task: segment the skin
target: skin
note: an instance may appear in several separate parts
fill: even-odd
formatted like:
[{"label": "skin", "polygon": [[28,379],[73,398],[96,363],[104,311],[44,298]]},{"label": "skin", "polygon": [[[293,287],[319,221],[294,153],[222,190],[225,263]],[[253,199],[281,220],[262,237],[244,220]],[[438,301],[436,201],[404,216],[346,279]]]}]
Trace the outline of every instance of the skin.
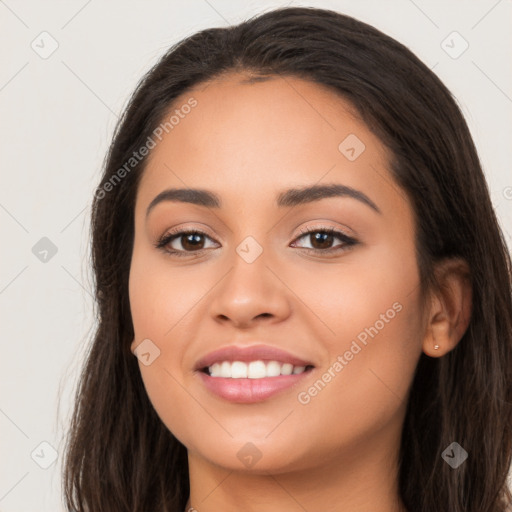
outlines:
[{"label": "skin", "polygon": [[[461,261],[450,261],[439,268],[439,277],[446,285],[423,306],[419,294],[419,273],[415,256],[413,211],[410,202],[388,171],[389,152],[343,99],[325,87],[295,78],[277,78],[254,84],[240,84],[243,75],[233,74],[185,92],[172,107],[180,106],[193,96],[199,104],[153,148],[136,196],[134,245],[128,286],[135,334],[131,350],[149,338],[161,353],[148,367],[138,361],[146,391],[161,420],[188,449],[191,494],[187,506],[201,512],[250,510],[259,512],[274,511],[393,512],[405,510],[397,495],[397,456],[409,389],[421,352],[437,358],[455,348],[469,322],[471,291],[461,273],[467,269]],[[314,363],[315,369],[297,385],[257,404],[235,404],[210,393],[193,370],[196,361],[211,351],[230,344],[245,346],[260,343],[273,345]],[[335,183],[361,190],[380,208],[381,214],[354,198],[332,197],[289,208],[276,207],[277,193],[288,188]],[[299,403],[298,394],[308,390],[366,328],[372,327],[395,302],[403,307],[362,348],[308,404]],[[224,203],[219,209],[178,202],[160,202],[146,218],[147,205],[164,189],[191,187],[214,191]],[[158,239],[173,227],[206,231],[201,251],[195,251],[183,236],[172,241],[172,248],[189,252],[181,259],[154,247]],[[355,246],[328,255],[325,248],[344,245],[337,237],[323,246],[302,232],[327,227],[338,229],[359,241]],[[249,264],[234,250],[247,236],[252,236],[264,252]],[[352,162],[337,147],[351,133],[365,144],[365,150]],[[262,457],[251,467],[246,467],[236,455],[250,441]]]}]

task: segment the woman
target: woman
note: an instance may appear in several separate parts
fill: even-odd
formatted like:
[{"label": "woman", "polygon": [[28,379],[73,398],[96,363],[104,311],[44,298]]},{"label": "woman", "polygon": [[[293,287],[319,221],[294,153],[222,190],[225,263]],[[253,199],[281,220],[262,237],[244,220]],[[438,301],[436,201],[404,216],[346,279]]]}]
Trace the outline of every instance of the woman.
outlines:
[{"label": "woman", "polygon": [[271,510],[504,512],[512,501],[505,482],[511,463],[512,335],[511,264],[469,130],[453,98],[438,78],[405,47],[368,25],[330,10],[284,7],[232,27],[200,31],[171,48],[139,84],[117,128],[93,205],[92,237],[99,324],[77,394],[63,474],[69,511],[196,511]]}]

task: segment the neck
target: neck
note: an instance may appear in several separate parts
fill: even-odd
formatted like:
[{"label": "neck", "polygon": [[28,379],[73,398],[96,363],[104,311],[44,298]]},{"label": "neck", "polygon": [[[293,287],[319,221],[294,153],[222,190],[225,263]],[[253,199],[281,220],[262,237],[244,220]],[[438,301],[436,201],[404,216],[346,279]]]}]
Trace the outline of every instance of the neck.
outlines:
[{"label": "neck", "polygon": [[396,450],[396,439],[385,441],[380,437],[377,443],[361,442],[359,446],[352,446],[350,450],[324,457],[315,465],[307,461],[302,461],[302,468],[287,472],[261,469],[255,474],[256,468],[250,472],[223,468],[214,465],[209,461],[189,451],[190,496],[186,508],[186,512],[237,512],[241,510],[250,510],[254,512],[297,512],[307,510],[320,510],[331,512],[406,512],[398,493],[398,476]]}]

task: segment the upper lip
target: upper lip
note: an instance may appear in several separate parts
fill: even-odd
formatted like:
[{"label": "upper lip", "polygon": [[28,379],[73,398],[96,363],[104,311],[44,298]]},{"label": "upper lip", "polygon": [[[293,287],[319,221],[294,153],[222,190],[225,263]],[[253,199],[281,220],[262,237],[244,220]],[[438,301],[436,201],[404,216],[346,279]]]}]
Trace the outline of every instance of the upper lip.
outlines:
[{"label": "upper lip", "polygon": [[195,366],[195,370],[201,370],[212,365],[212,364],[224,361],[234,361],[249,362],[259,360],[264,360],[269,361],[274,360],[283,363],[289,363],[295,366],[314,366],[312,363],[293,355],[281,349],[267,345],[260,344],[242,347],[233,345],[224,347],[209,353],[198,360]]}]

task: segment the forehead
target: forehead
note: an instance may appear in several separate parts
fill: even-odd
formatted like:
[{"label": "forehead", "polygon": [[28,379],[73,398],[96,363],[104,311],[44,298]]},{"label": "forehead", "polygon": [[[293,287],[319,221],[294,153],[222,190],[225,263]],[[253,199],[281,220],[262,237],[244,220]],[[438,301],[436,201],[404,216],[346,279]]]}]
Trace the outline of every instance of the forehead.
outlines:
[{"label": "forehead", "polygon": [[[387,171],[388,151],[360,118],[351,104],[334,91],[324,86],[294,77],[272,77],[267,80],[246,83],[247,75],[231,74],[188,90],[176,99],[164,118],[163,123],[174,114],[175,121],[163,134],[151,151],[139,188],[138,199],[146,204],[165,187],[193,187],[210,188],[226,198],[243,190],[247,200],[261,201],[271,190],[282,189],[291,185],[302,186],[325,181],[342,183],[359,188],[364,186],[370,195]],[[196,102],[194,108],[181,108],[192,101]]]}]

